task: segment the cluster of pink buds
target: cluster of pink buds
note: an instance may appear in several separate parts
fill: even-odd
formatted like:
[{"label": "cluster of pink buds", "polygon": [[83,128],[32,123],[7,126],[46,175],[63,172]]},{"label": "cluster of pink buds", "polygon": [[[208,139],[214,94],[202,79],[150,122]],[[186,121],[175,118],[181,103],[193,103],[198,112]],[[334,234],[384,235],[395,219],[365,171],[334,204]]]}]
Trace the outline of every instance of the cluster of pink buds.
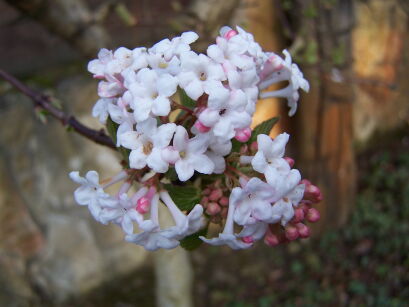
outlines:
[{"label": "cluster of pink buds", "polygon": [[307,222],[312,223],[318,222],[320,218],[320,214],[318,210],[312,207],[312,205],[322,201],[322,195],[320,189],[314,185],[311,184],[309,180],[304,179],[300,182],[305,185],[304,195],[299,207],[294,210],[294,216],[284,228],[276,224],[271,226],[267,231],[264,238],[264,243],[269,246],[275,246],[281,243],[286,243],[298,239],[308,238],[310,235],[310,228],[306,224]]},{"label": "cluster of pink buds", "polygon": [[[316,221],[320,214],[310,206],[322,199],[319,189],[306,180],[301,180],[301,173],[294,167],[294,160],[284,155],[289,136],[286,132],[273,139],[268,134],[277,120],[270,119],[251,130],[252,119],[258,99],[269,97],[281,97],[287,100],[291,116],[295,113],[300,90],[308,91],[309,85],[287,51],[283,51],[285,58],[273,53],[263,51],[252,35],[240,28],[223,27],[215,43],[209,46],[205,54],[193,52],[191,45],[199,38],[195,32],[186,32],[172,39],[165,39],[148,48],[129,49],[122,47],[114,51],[102,49],[97,58],[89,63],[88,70],[99,80],[98,89],[99,99],[91,112],[106,126],[122,156],[123,171],[111,178],[100,182],[98,172],[90,171],[82,178],[78,172],[71,172],[70,177],[81,186],[73,193],[77,203],[88,207],[93,217],[103,224],[113,223],[121,227],[125,234],[125,240],[143,246],[148,250],[176,247],[180,244],[188,249],[187,242],[204,242],[214,245],[228,245],[234,249],[247,248],[263,237],[265,242],[281,242],[282,232],[287,240],[309,236],[309,231],[304,221]],[[159,223],[159,206],[165,206],[173,217],[174,226],[165,228]],[[209,238],[204,236],[210,223],[219,224],[224,228],[218,237]],[[266,91],[270,84],[288,81],[284,88],[273,91]],[[109,195],[106,188],[119,184],[118,192]]]}]

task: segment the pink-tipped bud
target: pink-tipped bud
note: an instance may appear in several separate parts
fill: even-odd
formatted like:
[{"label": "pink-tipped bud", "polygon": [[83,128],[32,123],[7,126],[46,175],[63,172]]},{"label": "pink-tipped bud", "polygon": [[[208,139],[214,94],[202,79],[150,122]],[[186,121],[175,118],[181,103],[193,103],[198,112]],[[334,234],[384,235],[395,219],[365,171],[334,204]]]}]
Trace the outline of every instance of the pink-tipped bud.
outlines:
[{"label": "pink-tipped bud", "polygon": [[151,202],[152,201],[148,198],[144,196],[145,197],[141,197],[137,202],[136,210],[141,214],[144,214],[148,212],[150,208]]},{"label": "pink-tipped bud", "polygon": [[293,167],[295,163],[294,159],[293,159],[289,157],[284,157],[284,158],[291,168]]},{"label": "pink-tipped bud", "polygon": [[307,186],[311,185],[311,182],[307,179],[302,179],[300,182],[300,184],[305,184]]},{"label": "pink-tipped bud", "polygon": [[249,145],[245,144],[240,147],[240,152],[239,150],[240,155],[246,155],[248,151],[248,146]]},{"label": "pink-tipped bud", "polygon": [[258,150],[258,144],[255,140],[254,142],[252,142],[250,146],[250,150],[254,152]]},{"label": "pink-tipped bud", "polygon": [[221,208],[217,203],[211,202],[207,204],[206,212],[207,214],[212,216],[218,214],[221,210]]},{"label": "pink-tipped bud", "polygon": [[302,223],[299,223],[295,225],[298,231],[300,237],[303,238],[308,238],[310,235],[310,231],[309,227]]},{"label": "pink-tipped bud", "polygon": [[197,120],[194,125],[194,126],[200,133],[204,133],[208,132],[211,128],[206,126],[198,120]]},{"label": "pink-tipped bud", "polygon": [[314,208],[310,208],[308,211],[307,216],[307,220],[312,223],[314,223],[320,220],[320,215],[319,211]]},{"label": "pink-tipped bud", "polygon": [[239,141],[240,142],[246,142],[250,139],[252,130],[250,130],[252,129],[248,127],[243,129],[238,129],[236,130],[235,139]]},{"label": "pink-tipped bud", "polygon": [[292,220],[293,223],[299,223],[303,221],[305,217],[304,210],[301,208],[297,208],[294,213],[294,216]]},{"label": "pink-tipped bud", "polygon": [[224,196],[220,198],[219,203],[221,206],[226,206],[224,207],[228,206],[229,202],[229,199],[226,197]]},{"label": "pink-tipped bud", "polygon": [[212,201],[216,201],[220,199],[223,195],[223,193],[221,189],[216,189],[212,190],[209,196],[209,199]]},{"label": "pink-tipped bud", "polygon": [[322,195],[320,190],[317,186],[310,184],[311,185],[306,185],[306,186],[303,198],[312,202],[313,203],[317,203],[321,201],[322,199]]},{"label": "pink-tipped bud", "polygon": [[211,193],[211,189],[209,188],[207,188],[203,190],[202,194],[205,195],[209,195]]},{"label": "pink-tipped bud", "polygon": [[269,246],[272,247],[276,246],[280,244],[280,240],[278,236],[274,234],[271,233],[267,233],[264,238],[264,243]]},{"label": "pink-tipped bud", "polygon": [[300,207],[303,211],[304,213],[304,219],[307,214],[309,209],[311,208],[310,205],[306,204],[307,203],[302,203]]},{"label": "pink-tipped bud", "polygon": [[290,241],[296,240],[299,236],[299,234],[297,228],[291,225],[287,225],[285,229],[285,237]]},{"label": "pink-tipped bud", "polygon": [[205,196],[205,197],[202,198],[200,202],[202,205],[206,205],[209,201],[209,198]]},{"label": "pink-tipped bud", "polygon": [[242,240],[245,244],[246,243],[250,244],[254,243],[254,240],[252,236],[245,236],[247,237],[243,237]]},{"label": "pink-tipped bud", "polygon": [[228,31],[222,36],[228,40],[234,36],[238,34],[237,31],[236,31],[232,29]]}]

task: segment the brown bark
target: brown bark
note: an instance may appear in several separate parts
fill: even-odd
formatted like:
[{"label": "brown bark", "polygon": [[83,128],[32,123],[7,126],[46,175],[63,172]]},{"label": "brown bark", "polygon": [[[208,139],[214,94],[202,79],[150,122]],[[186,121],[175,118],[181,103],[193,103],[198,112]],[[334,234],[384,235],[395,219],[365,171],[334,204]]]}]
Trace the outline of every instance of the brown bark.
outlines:
[{"label": "brown bark", "polygon": [[297,115],[297,138],[298,142],[297,159],[298,165],[302,170],[305,177],[310,179],[322,189],[325,200],[317,206],[323,218],[318,227],[322,228],[326,226],[338,226],[344,223],[354,202],[355,190],[355,160],[353,146],[353,121],[352,117],[353,97],[353,88],[350,83],[351,67],[351,31],[353,20],[353,12],[352,1],[348,0],[329,1],[311,0],[299,2],[302,17],[300,28],[307,44],[315,44],[316,55],[310,56],[310,66],[303,69],[311,86],[311,91],[301,99],[300,108]]}]

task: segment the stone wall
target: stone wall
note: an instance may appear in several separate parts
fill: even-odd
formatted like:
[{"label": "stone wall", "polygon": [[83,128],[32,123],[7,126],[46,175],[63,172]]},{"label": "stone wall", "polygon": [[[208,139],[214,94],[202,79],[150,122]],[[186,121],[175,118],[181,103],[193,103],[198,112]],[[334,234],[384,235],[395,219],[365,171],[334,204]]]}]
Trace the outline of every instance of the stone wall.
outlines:
[{"label": "stone wall", "polygon": [[[76,205],[72,196],[75,186],[68,177],[69,170],[79,170],[83,173],[90,169],[96,169],[101,172],[102,177],[108,177],[121,170],[113,150],[103,148],[67,131],[57,122],[51,119],[46,126],[35,117],[31,101],[19,94],[6,90],[0,98],[0,154],[2,158],[0,168],[0,306],[23,306],[29,302],[50,301],[62,301],[71,295],[84,293],[106,281],[133,270],[144,264],[146,253],[142,248],[124,242],[122,231],[113,226],[104,226],[97,223],[91,218],[87,209]],[[56,84],[54,95],[64,103],[64,107],[71,112],[79,115],[79,119],[85,123],[99,127],[93,118],[89,117],[91,107],[96,98],[96,82],[87,77],[73,75]]]}]

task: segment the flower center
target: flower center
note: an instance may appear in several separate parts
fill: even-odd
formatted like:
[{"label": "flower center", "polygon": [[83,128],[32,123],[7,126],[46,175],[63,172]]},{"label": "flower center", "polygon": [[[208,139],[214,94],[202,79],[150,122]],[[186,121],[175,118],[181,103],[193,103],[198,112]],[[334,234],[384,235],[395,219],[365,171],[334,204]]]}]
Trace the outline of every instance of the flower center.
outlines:
[{"label": "flower center", "polygon": [[156,99],[158,97],[158,93],[157,92],[153,92],[155,93],[152,93],[151,97],[152,99]]},{"label": "flower center", "polygon": [[199,77],[201,81],[205,81],[207,78],[206,74],[203,72],[201,72],[199,76]]},{"label": "flower center", "polygon": [[143,147],[143,152],[145,155],[149,155],[151,153],[153,146],[154,145],[150,142],[146,143]]},{"label": "flower center", "polygon": [[180,151],[179,154],[182,159],[186,157],[186,152],[184,151]]},{"label": "flower center", "polygon": [[221,116],[225,114],[226,110],[227,109],[223,109],[219,111],[219,115]]},{"label": "flower center", "polygon": [[164,62],[160,62],[158,66],[160,68],[164,69],[168,67],[168,63],[163,61]]}]

